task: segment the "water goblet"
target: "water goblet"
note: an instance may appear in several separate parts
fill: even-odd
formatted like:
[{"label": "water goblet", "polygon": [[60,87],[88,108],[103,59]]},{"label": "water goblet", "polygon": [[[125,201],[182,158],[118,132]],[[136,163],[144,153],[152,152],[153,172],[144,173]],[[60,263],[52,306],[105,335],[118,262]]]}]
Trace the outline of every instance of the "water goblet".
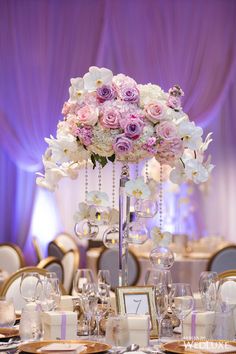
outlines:
[{"label": "water goblet", "polygon": [[199,281],[199,290],[204,308],[208,311],[214,311],[216,306],[217,294],[217,286],[218,276],[217,272],[209,271],[205,271],[201,273]]},{"label": "water goblet", "polygon": [[98,271],[98,275],[97,279],[98,285],[101,284],[106,284],[110,289],[111,283],[110,271],[108,270],[100,270]]},{"label": "water goblet", "polygon": [[100,322],[102,318],[106,313],[109,309],[111,304],[110,299],[110,289],[108,285],[104,283],[100,283],[99,285],[98,283],[97,293],[98,301],[97,308],[95,313],[95,317],[97,330],[97,338],[99,341],[100,337]]},{"label": "water goblet", "polygon": [[14,325],[16,319],[15,310],[12,298],[0,297],[0,327],[10,327]]},{"label": "water goblet", "polygon": [[47,276],[45,286],[45,293],[46,297],[48,300],[48,310],[54,310],[59,307],[61,296],[61,292],[58,278],[54,278],[50,277],[49,279]]},{"label": "water goblet", "polygon": [[158,323],[158,333],[159,331],[158,341],[160,344],[161,340],[161,329],[162,321],[166,314],[167,314],[168,308],[168,293],[166,285],[162,283],[160,283],[155,285],[154,290],[155,302],[157,319]]},{"label": "water goblet", "polygon": [[20,286],[20,291],[21,295],[28,305],[30,303],[35,303],[36,301],[39,297],[40,296],[39,289],[41,285],[41,281],[40,274],[36,272],[24,272],[21,277]]},{"label": "water goblet", "polygon": [[78,295],[82,293],[83,287],[84,284],[93,283],[94,283],[94,277],[92,271],[89,269],[78,269],[75,274],[74,277],[73,282],[73,286],[74,292]]},{"label": "water goblet", "polygon": [[172,285],[171,295],[172,305],[172,309],[175,314],[180,321],[181,325],[181,334],[183,338],[183,321],[186,316],[193,310],[194,302],[194,300],[190,284],[182,283],[176,283]]}]

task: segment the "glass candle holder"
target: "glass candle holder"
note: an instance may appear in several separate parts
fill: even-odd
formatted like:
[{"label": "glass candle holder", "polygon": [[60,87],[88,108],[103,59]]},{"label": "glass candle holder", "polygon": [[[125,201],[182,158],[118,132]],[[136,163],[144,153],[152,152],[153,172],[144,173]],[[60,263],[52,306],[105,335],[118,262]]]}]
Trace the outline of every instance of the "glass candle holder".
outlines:
[{"label": "glass candle holder", "polygon": [[14,325],[16,318],[14,306],[13,301],[11,298],[8,299],[4,297],[0,297],[0,327],[10,327]]}]

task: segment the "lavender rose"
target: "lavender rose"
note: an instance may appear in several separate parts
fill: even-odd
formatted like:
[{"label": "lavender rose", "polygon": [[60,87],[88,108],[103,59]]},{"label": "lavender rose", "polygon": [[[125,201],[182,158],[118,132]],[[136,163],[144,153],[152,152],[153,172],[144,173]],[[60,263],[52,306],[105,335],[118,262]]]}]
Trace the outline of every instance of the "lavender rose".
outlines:
[{"label": "lavender rose", "polygon": [[167,101],[167,106],[175,110],[175,111],[179,111],[181,108],[181,101],[180,97],[170,96],[169,97]]},{"label": "lavender rose", "polygon": [[119,122],[121,118],[121,115],[119,111],[113,108],[109,108],[104,110],[102,115],[100,118],[100,122],[103,127],[111,129],[116,129],[120,127],[120,123]]},{"label": "lavender rose", "polygon": [[128,120],[125,121],[123,126],[125,135],[130,138],[133,139],[138,139],[142,133],[144,124],[142,120],[135,116],[131,116]]},{"label": "lavender rose", "polygon": [[92,143],[92,139],[93,135],[92,130],[90,126],[85,126],[77,128],[77,134],[82,144],[86,146],[90,145]]},{"label": "lavender rose", "polygon": [[114,99],[116,97],[116,93],[113,87],[109,85],[102,85],[101,87],[97,88],[96,94],[97,92],[97,97],[101,103],[105,101]]},{"label": "lavender rose", "polygon": [[163,122],[156,126],[156,132],[157,136],[158,136],[164,139],[165,140],[169,140],[175,138],[177,135],[177,129],[175,124],[171,122],[167,121],[163,121]]},{"label": "lavender rose", "polygon": [[114,145],[113,143],[113,148],[116,154],[118,155],[122,155],[127,153],[131,151],[132,149],[132,141],[126,137],[122,134],[117,136]]},{"label": "lavender rose", "polygon": [[137,88],[135,87],[131,87],[124,85],[120,87],[119,94],[120,99],[127,102],[133,103],[137,103],[139,100],[139,92]]}]

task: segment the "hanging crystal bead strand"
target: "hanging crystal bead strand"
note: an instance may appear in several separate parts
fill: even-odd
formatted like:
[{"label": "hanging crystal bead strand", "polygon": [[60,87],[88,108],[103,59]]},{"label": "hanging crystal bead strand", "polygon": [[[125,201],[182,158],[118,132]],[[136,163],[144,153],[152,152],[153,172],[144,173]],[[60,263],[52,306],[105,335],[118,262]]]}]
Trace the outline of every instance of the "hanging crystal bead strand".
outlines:
[{"label": "hanging crystal bead strand", "polygon": [[116,183],[115,168],[115,162],[113,162],[112,165],[112,209],[116,208],[115,207],[115,191]]},{"label": "hanging crystal bead strand", "polygon": [[149,168],[148,161],[146,161],[145,166],[145,180],[147,184],[149,180]]},{"label": "hanging crystal bead strand", "polygon": [[139,165],[140,164],[136,163],[135,168],[135,179],[137,179],[139,175]]},{"label": "hanging crystal bead strand", "polygon": [[88,164],[86,160],[85,169],[85,202],[87,202],[88,188]]},{"label": "hanging crystal bead strand", "polygon": [[99,163],[98,172],[98,189],[101,193],[102,185],[102,168],[100,164]]},{"label": "hanging crystal bead strand", "polygon": [[159,192],[159,227],[161,232],[162,232],[163,222],[163,167],[161,163],[160,166],[160,175]]}]

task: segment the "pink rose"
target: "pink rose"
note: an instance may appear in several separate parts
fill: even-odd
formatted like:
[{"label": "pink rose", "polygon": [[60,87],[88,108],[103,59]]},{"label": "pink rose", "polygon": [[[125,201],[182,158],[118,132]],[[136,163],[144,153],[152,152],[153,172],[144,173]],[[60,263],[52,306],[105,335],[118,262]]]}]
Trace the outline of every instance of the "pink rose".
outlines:
[{"label": "pink rose", "polygon": [[80,124],[91,125],[93,125],[92,126],[96,124],[98,120],[98,111],[97,109],[86,105],[77,111],[78,121]]},{"label": "pink rose", "polygon": [[175,124],[171,122],[167,121],[163,121],[158,125],[156,127],[156,132],[157,136],[165,140],[170,140],[176,137],[177,135],[177,129]]},{"label": "pink rose", "polygon": [[120,112],[117,110],[113,108],[109,108],[104,110],[102,115],[100,119],[100,122],[103,127],[111,129],[116,129],[120,127],[120,123],[119,123],[121,116]]},{"label": "pink rose", "polygon": [[148,105],[147,105],[145,109],[147,114],[147,118],[154,124],[162,120],[164,116],[164,107],[159,103],[152,103]]}]

